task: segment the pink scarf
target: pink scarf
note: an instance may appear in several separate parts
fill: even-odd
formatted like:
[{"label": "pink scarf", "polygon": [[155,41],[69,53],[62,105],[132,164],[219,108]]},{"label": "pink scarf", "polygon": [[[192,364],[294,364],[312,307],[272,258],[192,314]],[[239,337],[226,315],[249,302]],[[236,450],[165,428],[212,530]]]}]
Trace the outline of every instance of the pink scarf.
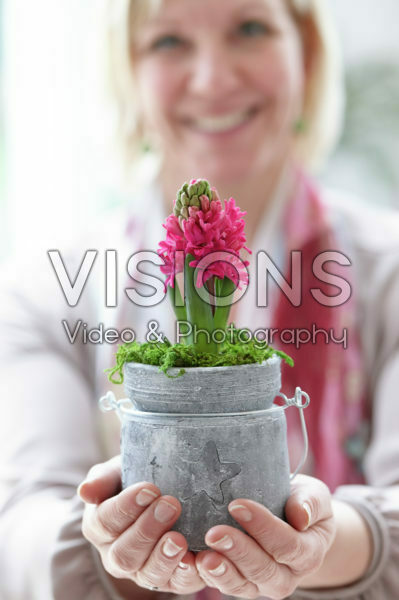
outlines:
[{"label": "pink scarf", "polygon": [[[283,225],[285,236],[288,262],[286,272],[290,271],[290,250],[302,250],[302,306],[295,308],[281,292],[273,326],[279,329],[305,328],[310,331],[314,322],[319,330],[332,331],[335,339],[341,338],[343,329],[347,328],[347,348],[330,340],[327,344],[324,334],[316,335],[316,343],[304,344],[297,349],[294,345],[287,345],[283,348],[295,361],[294,369],[283,364],[282,374],[283,390],[292,396],[297,384],[310,395],[311,403],[305,412],[310,445],[314,458],[313,476],[323,480],[333,492],[338,485],[346,483],[363,483],[364,479],[359,467],[359,457],[349,455],[352,448],[361,442],[362,429],[368,418],[364,385],[364,370],[356,319],[356,290],[351,283],[352,266],[341,266],[337,263],[326,263],[325,269],[347,280],[351,285],[352,295],[343,305],[335,307],[325,306],[316,301],[309,292],[313,288],[319,288],[327,296],[336,296],[339,290],[333,285],[320,282],[312,273],[312,263],[315,257],[325,251],[341,251],[345,255],[345,248],[340,248],[328,219],[319,191],[305,175],[299,172],[297,178],[297,189],[285,212]],[[291,409],[286,411],[288,434],[300,435],[299,412]]]},{"label": "pink scarf", "polygon": [[[310,448],[314,458],[313,475],[327,483],[332,493],[340,483],[364,483],[364,478],[359,468],[360,456],[350,456],[351,443],[356,447],[361,439],[362,428],[369,418],[363,381],[363,367],[359,336],[356,327],[356,289],[352,289],[352,295],[346,303],[337,307],[327,307],[320,304],[310,295],[310,288],[320,288],[328,297],[339,293],[335,286],[320,282],[312,273],[312,259],[322,252],[331,250],[345,253],[345,249],[340,248],[328,219],[319,191],[310,179],[299,171],[295,193],[287,204],[283,220],[283,232],[286,249],[286,280],[290,281],[291,262],[290,251],[302,250],[302,306],[295,308],[283,293],[279,293],[278,307],[275,313],[273,327],[279,330],[298,328],[312,330],[312,324],[328,332],[332,329],[335,338],[341,338],[343,328],[347,328],[347,348],[331,342],[326,343],[324,334],[316,335],[316,343],[303,344],[297,349],[292,343],[279,346],[295,360],[294,369],[284,363],[282,369],[282,390],[291,397],[297,384],[310,395],[311,401],[305,412]],[[291,408],[286,412],[289,439],[302,437],[298,411]],[[351,267],[343,267],[335,263],[327,263],[325,269],[351,282]],[[195,600],[218,600],[224,597],[217,589],[206,587],[195,595]]]}]

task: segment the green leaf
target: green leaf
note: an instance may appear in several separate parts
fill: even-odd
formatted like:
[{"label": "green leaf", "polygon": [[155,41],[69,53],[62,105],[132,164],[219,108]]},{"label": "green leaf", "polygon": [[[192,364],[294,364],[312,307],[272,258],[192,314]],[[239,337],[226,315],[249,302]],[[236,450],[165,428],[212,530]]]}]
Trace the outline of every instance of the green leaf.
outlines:
[{"label": "green leaf", "polygon": [[175,313],[177,320],[182,321],[184,320],[187,321],[187,313],[186,308],[183,304],[183,302],[179,287],[175,277],[174,286],[176,287],[172,288],[168,286],[167,292],[171,303]]}]

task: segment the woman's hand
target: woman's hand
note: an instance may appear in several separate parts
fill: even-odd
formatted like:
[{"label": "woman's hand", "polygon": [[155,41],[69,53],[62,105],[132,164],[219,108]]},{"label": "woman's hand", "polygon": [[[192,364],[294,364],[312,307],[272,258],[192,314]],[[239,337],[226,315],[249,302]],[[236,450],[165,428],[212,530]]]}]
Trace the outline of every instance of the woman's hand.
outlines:
[{"label": "woman's hand", "polygon": [[183,535],[177,532],[169,531],[180,515],[181,506],[178,500],[171,496],[161,496],[160,490],[152,483],[144,482],[137,483],[121,491],[121,478],[120,455],[104,463],[96,465],[90,469],[88,477],[78,488],[79,495],[86,503],[82,525],[83,535],[99,550],[105,570],[114,578],[129,580],[144,588],[156,588],[160,591],[182,594],[190,594],[203,588],[204,584],[197,571],[193,553],[187,551],[187,543]]},{"label": "woman's hand", "polygon": [[209,586],[218,588],[224,594],[251,599],[260,596],[267,596],[273,599],[283,599],[290,595],[300,585],[303,578],[317,571],[321,566],[328,550],[333,542],[336,530],[335,520],[333,516],[331,497],[328,487],[322,482],[314,478],[303,475],[297,475],[291,489],[291,494],[286,505],[286,513],[287,523],[275,516],[261,504],[247,499],[237,499],[229,504],[229,512],[248,533],[251,537],[233,527],[222,525],[214,527],[207,532],[204,540],[214,551],[203,550],[196,557],[196,564],[202,578]]}]

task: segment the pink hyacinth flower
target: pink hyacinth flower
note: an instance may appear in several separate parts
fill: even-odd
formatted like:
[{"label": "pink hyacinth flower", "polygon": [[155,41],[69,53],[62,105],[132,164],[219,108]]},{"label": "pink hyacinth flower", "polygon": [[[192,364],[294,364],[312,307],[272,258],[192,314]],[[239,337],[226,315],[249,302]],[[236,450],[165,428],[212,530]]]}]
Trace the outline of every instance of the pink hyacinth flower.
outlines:
[{"label": "pink hyacinth flower", "polygon": [[[184,258],[188,253],[195,258],[190,263],[190,267],[196,267],[204,257],[212,254],[217,259],[221,252],[226,253],[223,260],[206,260],[209,264],[204,268],[200,265],[195,285],[200,288],[212,275],[222,279],[226,277],[241,289],[243,285],[248,285],[248,274],[246,268],[250,262],[240,259],[240,251],[244,249],[251,253],[245,245],[246,240],[244,232],[245,223],[242,217],[246,214],[237,207],[233,198],[225,202],[223,207],[215,189],[212,187],[212,201],[205,195],[200,197],[201,208],[192,205],[188,209],[188,218],[180,221],[174,214],[168,217],[164,226],[167,232],[166,240],[159,243],[158,254],[162,257],[165,263],[161,270],[167,277],[165,284],[174,287],[174,281],[175,275],[184,269]],[[190,184],[196,183],[197,180],[191,180]]]},{"label": "pink hyacinth flower", "polygon": [[189,207],[189,218],[183,222],[184,234],[187,241],[186,252],[194,256],[195,260],[191,261],[190,266],[196,267],[202,258],[212,253],[223,252],[233,255],[228,262],[216,261],[209,265],[204,274],[198,274],[195,286],[199,287],[211,277],[216,276],[222,279],[226,276],[233,281],[236,286],[241,287],[248,284],[248,274],[246,268],[249,263],[241,259],[239,254],[242,249],[250,251],[245,245],[245,236],[244,231],[245,223],[242,217],[245,213],[235,206],[235,202],[233,198],[226,202],[223,210],[221,200],[210,202],[206,197],[206,202],[200,204],[208,210],[201,210],[195,207]]},{"label": "pink hyacinth flower", "polygon": [[168,276],[165,281],[165,290],[167,285],[170,285],[173,289],[176,274],[184,270],[184,259],[187,242],[185,240],[183,232],[180,227],[178,219],[175,215],[170,215],[163,226],[167,232],[166,240],[159,243],[158,249],[158,253],[161,258],[163,258],[165,265],[161,266],[161,272]]}]

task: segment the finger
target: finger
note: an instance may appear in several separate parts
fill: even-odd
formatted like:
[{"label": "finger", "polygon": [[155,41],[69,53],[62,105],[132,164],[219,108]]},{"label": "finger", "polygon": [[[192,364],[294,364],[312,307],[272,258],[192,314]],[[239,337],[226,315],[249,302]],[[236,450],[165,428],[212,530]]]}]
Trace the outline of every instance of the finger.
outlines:
[{"label": "finger", "polygon": [[154,484],[147,482],[140,482],[130,486],[117,495],[104,501],[93,509],[89,524],[85,528],[84,534],[91,542],[97,546],[113,542],[130,526],[135,522],[151,503],[161,496],[161,492]]},{"label": "finger", "polygon": [[195,556],[193,552],[187,552],[180,561],[177,567],[171,577],[170,582],[170,589],[175,593],[183,595],[189,593],[194,593],[204,588],[205,584],[198,572],[195,561]]},{"label": "finger", "polygon": [[84,502],[97,504],[121,491],[121,457],[118,455],[105,462],[94,465],[89,471],[85,480],[81,482],[77,489],[78,494]]},{"label": "finger", "polygon": [[160,496],[148,509],[143,512],[133,524],[129,527],[110,545],[108,553],[110,562],[115,564],[119,569],[128,572],[136,572],[141,569],[156,545],[161,536],[168,531],[179,517],[181,513],[181,506],[178,500],[171,496]]},{"label": "finger", "polygon": [[[189,558],[183,563],[183,567],[179,567],[179,563],[187,553],[187,543],[183,535],[177,532],[169,531],[161,537],[155,546],[148,559],[137,574],[137,580],[139,584],[149,588],[155,586],[160,589],[174,591],[171,580],[175,571],[180,572],[180,587],[183,580],[190,584],[193,589],[201,585],[201,581],[196,569],[189,566]],[[175,578],[179,579],[179,573]]]},{"label": "finger", "polygon": [[259,597],[260,591],[257,585],[249,580],[241,574],[234,564],[226,557],[216,552],[202,551],[196,557],[196,564],[200,575],[204,582],[210,587],[214,587],[220,590],[221,593],[234,596],[244,597],[250,599]]},{"label": "finger", "polygon": [[280,564],[253,539],[248,536],[244,533],[232,527],[221,525],[213,528],[208,531],[205,537],[206,544],[219,553],[227,557],[244,578],[256,585],[263,588],[263,593],[266,586],[269,593],[272,590],[279,590],[288,581],[292,581],[292,571],[284,564]]},{"label": "finger", "polygon": [[304,475],[297,475],[294,481],[291,485],[291,493],[285,507],[285,514],[288,522],[299,531],[303,531],[317,522],[332,516],[332,507],[330,490],[324,482],[312,477]]},{"label": "finger", "polygon": [[229,504],[228,509],[230,513],[258,544],[276,563],[287,566],[291,572],[296,575],[303,570],[314,569],[315,565],[319,564],[320,558],[324,553],[324,539],[312,528],[304,532],[299,532],[289,524],[283,521],[262,505],[254,501],[246,499],[238,499]]}]

